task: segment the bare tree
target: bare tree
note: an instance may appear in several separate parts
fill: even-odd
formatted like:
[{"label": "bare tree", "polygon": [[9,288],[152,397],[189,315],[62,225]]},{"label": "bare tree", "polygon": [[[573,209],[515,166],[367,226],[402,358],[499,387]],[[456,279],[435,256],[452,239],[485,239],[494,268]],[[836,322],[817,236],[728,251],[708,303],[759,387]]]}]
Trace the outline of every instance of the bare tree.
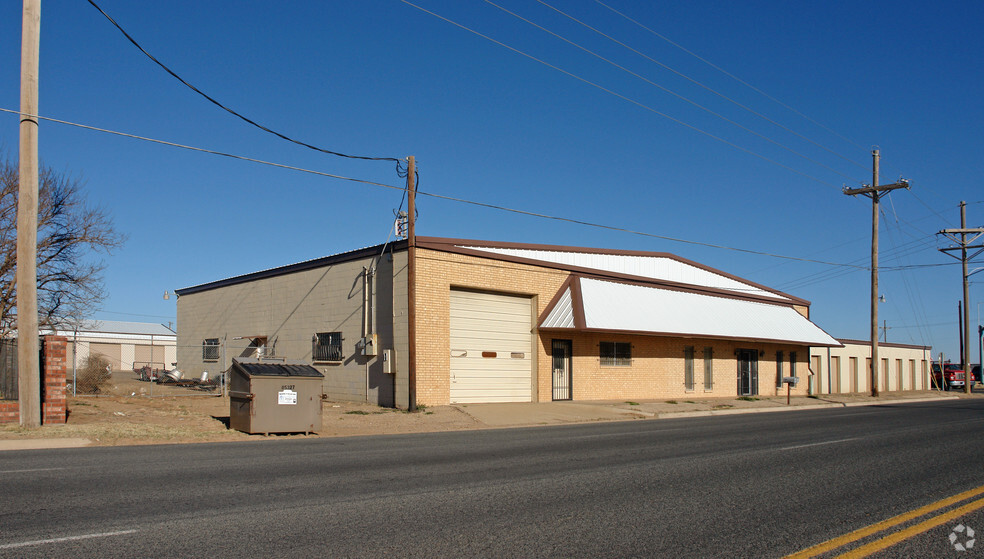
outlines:
[{"label": "bare tree", "polygon": [[[104,210],[89,206],[84,198],[81,180],[56,173],[48,167],[42,167],[39,173],[37,270],[39,326],[51,327],[79,322],[96,310],[104,295],[102,275],[105,263],[92,257],[98,253],[108,254],[123,244],[125,237],[115,231],[111,220]],[[17,165],[5,158],[0,161],[0,338],[8,336],[16,327],[16,208],[19,177]]]}]

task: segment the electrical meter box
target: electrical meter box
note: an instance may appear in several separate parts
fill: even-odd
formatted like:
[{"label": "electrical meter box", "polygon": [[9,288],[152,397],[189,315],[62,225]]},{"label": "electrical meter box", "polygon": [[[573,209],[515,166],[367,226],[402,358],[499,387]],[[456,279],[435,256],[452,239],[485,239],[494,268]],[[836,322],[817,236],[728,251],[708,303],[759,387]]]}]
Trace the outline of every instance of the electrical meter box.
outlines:
[{"label": "electrical meter box", "polygon": [[383,372],[386,374],[396,374],[395,350],[387,349],[382,351]]}]

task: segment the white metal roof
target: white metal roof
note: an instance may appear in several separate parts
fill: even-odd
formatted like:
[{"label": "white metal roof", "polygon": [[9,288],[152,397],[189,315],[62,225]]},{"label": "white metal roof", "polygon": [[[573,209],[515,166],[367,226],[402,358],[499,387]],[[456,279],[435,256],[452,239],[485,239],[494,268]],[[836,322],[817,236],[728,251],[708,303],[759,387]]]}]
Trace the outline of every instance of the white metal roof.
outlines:
[{"label": "white metal roof", "polygon": [[573,303],[570,288],[567,288],[551,312],[545,319],[541,325],[544,328],[574,328]]},{"label": "white metal roof", "polygon": [[[719,337],[754,340],[771,340],[815,346],[841,346],[838,342],[790,306],[773,304],[585,278],[578,278],[586,329],[641,332],[700,337]],[[572,305],[565,306],[557,304],[540,327],[574,328]]]},{"label": "white metal roof", "polygon": [[467,249],[549,262],[559,264],[686,284],[720,289],[748,295],[755,295],[785,301],[790,300],[778,294],[672,258],[660,256],[643,256],[551,250],[472,246],[460,246]]}]

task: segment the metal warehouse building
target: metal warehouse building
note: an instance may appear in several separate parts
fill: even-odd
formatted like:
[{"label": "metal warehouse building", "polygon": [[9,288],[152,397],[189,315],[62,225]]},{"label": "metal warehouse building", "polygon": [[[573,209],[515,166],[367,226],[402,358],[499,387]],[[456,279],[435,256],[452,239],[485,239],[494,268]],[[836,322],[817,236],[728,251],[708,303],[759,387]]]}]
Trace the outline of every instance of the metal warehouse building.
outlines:
[{"label": "metal warehouse building", "polygon": [[[807,301],[670,254],[423,237],[416,238],[414,283],[409,285],[407,241],[385,244],[178,290],[178,367],[190,375],[227,370],[233,357],[260,356],[299,359],[313,364],[325,376],[324,389],[330,399],[367,401],[385,406],[434,405],[471,402],[684,398],[689,396],[785,395],[782,378],[794,376],[802,380],[792,391],[804,395],[821,381],[811,378],[810,348],[840,347],[840,343],[810,321]],[[410,339],[411,313],[415,335]]]}]

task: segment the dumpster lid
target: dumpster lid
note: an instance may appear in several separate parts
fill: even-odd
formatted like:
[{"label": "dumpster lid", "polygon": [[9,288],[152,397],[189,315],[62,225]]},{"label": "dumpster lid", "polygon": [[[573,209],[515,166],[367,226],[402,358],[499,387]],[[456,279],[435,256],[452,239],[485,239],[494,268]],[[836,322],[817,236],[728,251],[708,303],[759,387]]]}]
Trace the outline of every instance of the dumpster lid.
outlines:
[{"label": "dumpster lid", "polygon": [[248,376],[294,377],[311,377],[322,378],[325,376],[311,365],[300,361],[279,361],[252,359],[241,359],[235,358],[232,366]]}]

